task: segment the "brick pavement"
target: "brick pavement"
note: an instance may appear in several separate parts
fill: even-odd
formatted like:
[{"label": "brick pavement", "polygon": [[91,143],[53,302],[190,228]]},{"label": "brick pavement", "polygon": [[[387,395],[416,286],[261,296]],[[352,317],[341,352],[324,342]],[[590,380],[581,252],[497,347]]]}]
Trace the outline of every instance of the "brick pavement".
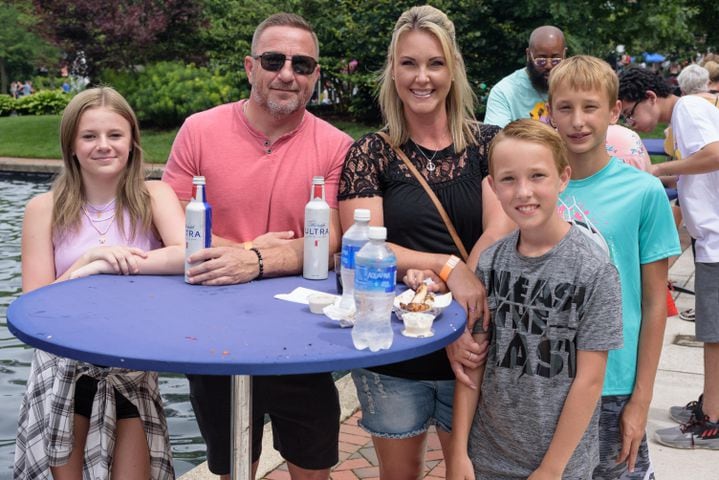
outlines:
[{"label": "brick pavement", "polygon": [[[379,471],[377,457],[371,441],[370,435],[356,425],[361,416],[361,412],[357,411],[343,422],[340,429],[339,448],[339,462],[331,471],[331,480],[379,480]],[[439,480],[445,478],[445,468],[439,440],[433,427],[428,435],[424,478],[428,480]],[[262,480],[291,480],[285,462],[265,476]]]}]

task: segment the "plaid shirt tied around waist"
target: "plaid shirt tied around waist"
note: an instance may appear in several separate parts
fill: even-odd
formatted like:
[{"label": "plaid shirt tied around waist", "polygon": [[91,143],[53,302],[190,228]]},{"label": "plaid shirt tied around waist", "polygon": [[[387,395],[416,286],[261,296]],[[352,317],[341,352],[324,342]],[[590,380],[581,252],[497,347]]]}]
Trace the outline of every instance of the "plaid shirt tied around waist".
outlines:
[{"label": "plaid shirt tied around waist", "polygon": [[114,388],[137,408],[145,431],[150,453],[150,471],[152,480],[175,479],[168,432],[158,387],[158,375],[154,372],[144,372],[111,367],[104,367],[56,356],[40,350],[35,350],[25,395],[21,406],[17,436],[14,467],[14,479],[52,479],[50,467],[61,466],[68,462],[72,450],[73,434],[75,385],[80,376],[87,375],[98,380],[98,387],[93,403],[84,455],[83,480],[109,480],[115,443],[116,411]]}]

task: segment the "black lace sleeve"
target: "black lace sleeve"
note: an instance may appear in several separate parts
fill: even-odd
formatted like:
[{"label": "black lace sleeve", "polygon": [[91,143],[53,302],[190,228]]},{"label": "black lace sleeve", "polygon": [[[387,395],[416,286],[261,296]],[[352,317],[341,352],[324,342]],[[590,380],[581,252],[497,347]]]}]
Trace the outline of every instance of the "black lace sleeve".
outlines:
[{"label": "black lace sleeve", "polygon": [[370,133],[357,140],[350,148],[346,156],[340,180],[338,196],[339,201],[360,197],[382,196],[381,176],[388,163],[388,146],[376,133]]},{"label": "black lace sleeve", "polygon": [[489,175],[489,166],[488,162],[489,158],[489,148],[492,141],[496,135],[501,129],[494,125],[484,124],[480,124],[477,131],[478,149],[480,161],[480,165],[481,177],[484,178]]}]

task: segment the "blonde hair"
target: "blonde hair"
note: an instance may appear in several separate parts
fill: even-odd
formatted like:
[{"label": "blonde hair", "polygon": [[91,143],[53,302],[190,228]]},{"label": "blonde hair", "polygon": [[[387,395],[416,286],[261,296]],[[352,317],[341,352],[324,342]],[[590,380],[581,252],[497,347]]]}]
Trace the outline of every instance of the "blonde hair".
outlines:
[{"label": "blonde hair", "polygon": [[[108,86],[86,90],[78,94],[69,102],[62,115],[60,126],[60,141],[64,167],[52,187],[54,202],[52,218],[53,233],[62,235],[78,227],[81,217],[81,210],[86,200],[79,161],[74,153],[74,146],[81,117],[88,110],[101,107],[106,108],[119,115],[129,122],[132,138],[128,161],[117,185],[115,212],[121,233],[129,239],[135,237],[138,225],[148,232],[152,225],[150,197],[144,181],[143,155],[140,145],[140,134],[138,122],[132,108],[118,92]],[[130,237],[124,230],[124,222],[120,221],[124,211],[128,212],[131,222]]]},{"label": "blonde hair", "polygon": [[489,168],[490,174],[494,175],[494,152],[497,145],[503,141],[510,139],[514,139],[537,144],[547,147],[551,151],[558,173],[561,175],[569,164],[568,160],[566,147],[560,135],[551,127],[541,122],[530,119],[521,119],[510,123],[494,137],[489,149]]},{"label": "blonde hair", "polygon": [[618,98],[619,83],[617,75],[608,63],[598,58],[586,55],[577,55],[564,60],[550,71],[548,101],[551,106],[554,94],[562,88],[567,88],[580,91],[605,91],[610,107],[615,104]]},{"label": "blonde hair", "polygon": [[719,82],[719,62],[710,60],[706,62],[703,66],[709,73],[709,79],[711,83]]},{"label": "blonde hair", "polygon": [[466,74],[464,62],[457,44],[454,25],[443,12],[429,5],[410,8],[401,15],[395,25],[388,51],[385,66],[378,79],[380,85],[378,99],[392,146],[399,146],[409,140],[409,131],[403,109],[402,102],[397,92],[392,72],[397,52],[398,41],[403,34],[410,31],[421,31],[431,34],[440,42],[450,74],[453,80],[445,102],[450,132],[452,136],[455,152],[462,152],[466,147],[477,143],[474,129],[477,124],[474,114],[476,97],[469,84]]}]

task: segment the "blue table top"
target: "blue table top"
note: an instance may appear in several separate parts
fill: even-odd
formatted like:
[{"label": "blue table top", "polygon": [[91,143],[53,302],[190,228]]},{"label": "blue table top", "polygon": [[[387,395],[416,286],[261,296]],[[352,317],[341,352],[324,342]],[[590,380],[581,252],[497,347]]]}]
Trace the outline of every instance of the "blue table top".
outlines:
[{"label": "blue table top", "polygon": [[350,369],[391,363],[423,355],[439,349],[459,337],[464,328],[466,314],[455,302],[434,321],[434,337],[422,339],[401,336],[402,324],[393,314],[394,341],[390,349],[377,352],[355,350],[351,340],[351,329],[339,327],[337,323],[322,315],[311,314],[307,305],[273,299],[277,293],[288,293],[299,286],[334,294],[335,277],[331,273],[328,280],[312,281],[296,276],[262,280],[241,285],[210,287],[187,285],[182,276],[96,276],[54,284],[23,295],[11,304],[7,313],[9,329],[23,342],[55,354],[102,365],[166,372],[243,375],[297,374]]}]

